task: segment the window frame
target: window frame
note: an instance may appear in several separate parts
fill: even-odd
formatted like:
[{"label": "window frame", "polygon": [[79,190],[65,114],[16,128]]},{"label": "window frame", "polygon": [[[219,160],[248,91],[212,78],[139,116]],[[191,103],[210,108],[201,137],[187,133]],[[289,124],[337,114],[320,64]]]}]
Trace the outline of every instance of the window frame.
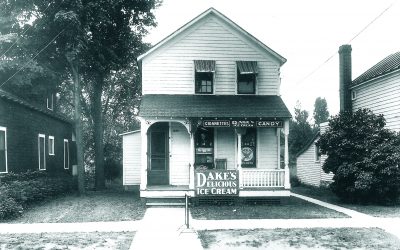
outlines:
[{"label": "window frame", "polygon": [[4,141],[5,145],[5,161],[6,171],[4,172],[0,172],[0,174],[4,173],[8,173],[8,166],[7,151],[7,128],[5,127],[0,126],[0,131],[4,131],[4,135],[5,139]]},{"label": "window frame", "polygon": [[54,156],[55,154],[55,140],[54,136],[48,136],[48,154]]},{"label": "window frame", "polygon": [[[199,72],[195,71],[194,76],[195,90],[195,94],[211,95],[214,94],[214,76],[215,76],[214,72]],[[209,81],[206,79],[207,80],[202,79],[198,79],[198,76],[201,75],[208,75],[208,74],[212,76],[210,78],[209,76],[211,83],[211,91],[209,92],[202,92],[198,90],[199,83],[197,82],[202,81]],[[200,82],[200,87],[202,83],[203,82]],[[206,87],[207,89],[207,86]]]},{"label": "window frame", "polygon": [[321,153],[320,148],[315,142],[314,144],[314,161],[316,162],[320,162],[321,160]]},{"label": "window frame", "polygon": [[352,90],[351,93],[351,100],[356,100],[357,98],[357,91],[356,90]]},{"label": "window frame", "polygon": [[[215,169],[215,163],[216,147],[215,143],[216,133],[216,129],[213,127],[199,127],[196,131],[194,135],[194,144],[195,148],[194,149],[195,161],[194,163],[196,167],[204,166],[210,170]],[[206,137],[202,138],[201,134],[204,134]],[[206,160],[205,161],[200,160]]]},{"label": "window frame", "polygon": [[[257,92],[257,75],[256,73],[248,74],[240,74],[238,67],[237,68],[237,81],[236,79],[237,85],[236,83],[237,93],[239,95],[255,95]],[[253,80],[253,90],[250,94],[250,92],[242,93],[240,92],[239,83],[244,83],[244,82],[248,83],[250,81],[240,81],[240,77],[249,77],[252,76]]]},{"label": "window frame", "polygon": [[[51,101],[49,103],[49,97],[47,97],[47,109],[53,111],[54,109],[54,97],[52,93],[50,96],[51,97]],[[51,105],[48,104],[50,103]]]},{"label": "window frame", "polygon": [[[45,171],[46,169],[46,143],[45,134],[38,134],[38,165],[39,171]],[[40,150],[40,138],[43,138],[44,147],[43,148],[43,164],[44,168],[40,168],[40,158],[41,160],[40,153],[41,153]]]},{"label": "window frame", "polygon": [[[64,151],[63,156],[64,156],[63,160],[64,164],[64,169],[69,169],[70,163],[70,156],[69,145],[69,141],[68,139],[64,139],[63,141]],[[67,159],[65,155],[66,151],[66,144],[67,146]],[[67,165],[66,162],[66,158],[67,160]]]}]

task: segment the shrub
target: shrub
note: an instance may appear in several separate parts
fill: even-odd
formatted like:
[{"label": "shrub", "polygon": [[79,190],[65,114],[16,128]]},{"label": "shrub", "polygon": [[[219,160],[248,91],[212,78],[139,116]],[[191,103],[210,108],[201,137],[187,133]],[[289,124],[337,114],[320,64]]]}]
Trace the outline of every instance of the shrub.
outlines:
[{"label": "shrub", "polygon": [[[68,193],[73,190],[73,182],[71,176],[67,175],[51,175],[45,172],[35,173],[37,172],[28,172],[30,173],[12,174],[6,178],[2,179],[2,183],[0,185],[0,219],[12,218],[22,213],[23,209],[29,205],[47,199]],[[30,176],[33,179],[29,179]]]},{"label": "shrub", "polygon": [[375,115],[367,109],[363,109],[354,113],[348,112],[343,112],[329,120],[329,129],[321,137],[318,143],[322,153],[327,155],[327,158],[323,165],[324,172],[334,172],[333,182],[330,186],[332,190],[336,195],[343,200],[353,202],[374,202],[379,203],[388,202],[392,202],[399,198],[400,190],[400,172],[399,168],[400,158],[400,138],[398,134],[385,128],[385,118],[381,115]]}]

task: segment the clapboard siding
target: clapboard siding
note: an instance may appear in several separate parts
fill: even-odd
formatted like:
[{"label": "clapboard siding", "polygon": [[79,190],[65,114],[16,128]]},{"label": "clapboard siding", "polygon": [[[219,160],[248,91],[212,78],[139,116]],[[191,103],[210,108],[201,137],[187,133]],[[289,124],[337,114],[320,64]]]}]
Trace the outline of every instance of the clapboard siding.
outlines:
[{"label": "clapboard siding", "polygon": [[140,183],[141,156],[141,135],[140,131],[134,133],[123,135],[123,185],[139,185]]},{"label": "clapboard siding", "polygon": [[171,145],[170,154],[170,185],[189,185],[189,174],[190,152],[190,138],[188,133],[186,129],[182,124],[178,123],[171,123],[171,129],[170,127],[171,135],[170,141]]},{"label": "clapboard siding", "polygon": [[216,157],[214,158],[226,158],[227,160],[227,169],[236,169],[235,164],[235,134],[233,129],[229,128],[217,128],[216,134],[217,138],[216,147],[217,147],[216,152]]},{"label": "clapboard siding", "polygon": [[321,171],[321,183],[322,181],[325,182],[332,182],[332,181],[334,174],[332,172],[328,173],[324,173],[326,172],[322,169],[323,162],[324,163],[327,158],[327,155],[321,155],[321,163],[320,161],[321,169],[320,167]]},{"label": "clapboard siding", "polygon": [[320,161],[316,162],[315,159],[315,142],[317,141],[316,139],[312,145],[305,151],[300,155],[297,158],[297,176],[300,182],[308,185],[319,186],[320,186],[321,176],[321,165]]},{"label": "clapboard siding", "polygon": [[258,138],[257,145],[258,150],[257,151],[257,155],[258,160],[257,164],[257,168],[264,169],[276,169],[278,165],[277,154],[278,154],[277,143],[276,129],[266,128],[258,128],[257,131]]},{"label": "clapboard siding", "polygon": [[143,59],[142,84],[143,94],[194,94],[194,60],[216,60],[216,67],[214,89],[214,94],[236,94],[236,61],[242,60],[253,61],[257,61],[259,73],[257,79],[257,94],[268,95],[275,95],[279,94],[279,64],[274,57],[250,42],[240,34],[222,21],[212,16],[209,16],[181,34],[175,39],[179,42],[168,43],[147,57]]},{"label": "clapboard siding", "polygon": [[392,129],[396,131],[400,131],[400,72],[395,72],[361,85],[353,89],[357,94],[357,98],[352,101],[353,107],[353,111],[364,108],[367,108],[371,110],[376,114],[383,114],[386,120],[386,126],[390,129]]}]

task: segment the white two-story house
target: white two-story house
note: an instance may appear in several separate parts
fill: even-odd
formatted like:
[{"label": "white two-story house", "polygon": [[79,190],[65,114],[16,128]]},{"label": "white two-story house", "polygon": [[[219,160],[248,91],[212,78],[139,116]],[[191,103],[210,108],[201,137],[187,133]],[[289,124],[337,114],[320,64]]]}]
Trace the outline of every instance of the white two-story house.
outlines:
[{"label": "white two-story house", "polygon": [[[290,190],[288,159],[288,144],[289,122],[291,115],[280,96],[280,68],[287,60],[265,45],[215,9],[210,8],[164,39],[138,58],[142,73],[142,96],[139,114],[141,129],[123,134],[123,185],[139,185],[141,197],[179,196],[185,193],[196,196],[196,180],[195,171],[200,170],[235,170],[238,174],[238,196],[289,196]],[[284,165],[280,164],[281,144],[284,148],[285,156]],[[281,143],[281,133],[285,135]]]}]

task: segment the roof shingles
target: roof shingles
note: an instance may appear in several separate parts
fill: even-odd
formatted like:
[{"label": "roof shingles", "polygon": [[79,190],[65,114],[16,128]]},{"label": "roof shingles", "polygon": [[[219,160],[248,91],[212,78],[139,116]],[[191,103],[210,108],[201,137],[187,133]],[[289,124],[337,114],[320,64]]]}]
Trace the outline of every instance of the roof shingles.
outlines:
[{"label": "roof shingles", "polygon": [[140,108],[139,115],[143,117],[212,117],[231,118],[238,117],[261,118],[290,118],[291,114],[279,96],[243,95],[172,95],[150,94],[142,97]]},{"label": "roof shingles", "polygon": [[364,82],[382,75],[389,73],[398,69],[400,69],[400,52],[396,52],[396,53],[390,55],[382,60],[366,71],[354,80],[352,82],[352,86],[357,85]]}]

